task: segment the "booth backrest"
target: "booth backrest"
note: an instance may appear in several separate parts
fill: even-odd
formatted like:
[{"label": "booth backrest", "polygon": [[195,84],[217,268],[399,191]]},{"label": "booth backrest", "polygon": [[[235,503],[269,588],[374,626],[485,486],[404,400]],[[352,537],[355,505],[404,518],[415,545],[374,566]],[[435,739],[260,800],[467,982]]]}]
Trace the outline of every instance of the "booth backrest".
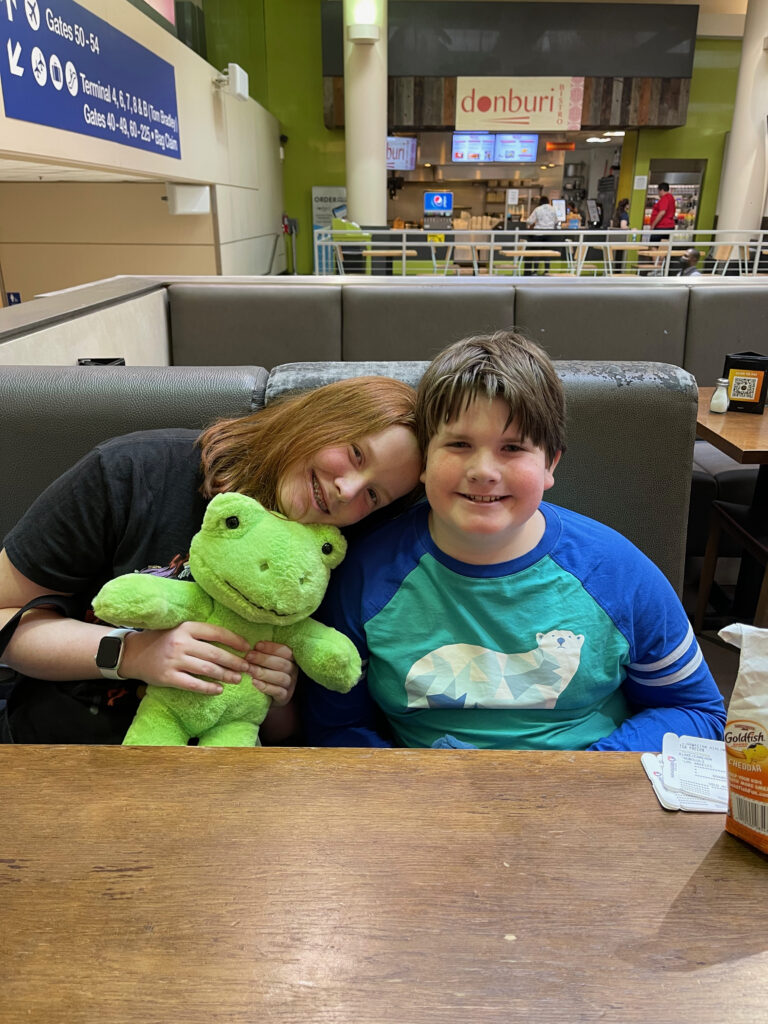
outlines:
[{"label": "booth backrest", "polygon": [[449,342],[470,335],[514,327],[540,343],[553,358],[661,361],[686,368],[703,384],[711,384],[722,371],[724,354],[734,351],[764,351],[768,316],[768,287],[730,282],[665,283],[657,287],[617,282],[510,279],[491,281],[437,278],[423,283],[393,279],[313,284],[282,279],[279,283],[173,283],[168,286],[172,364],[181,365],[257,363],[269,368],[285,361],[326,360],[351,361],[429,359]]},{"label": "booth backrest", "polygon": [[467,336],[512,328],[515,323],[515,292],[513,288],[501,288],[473,282],[473,287],[466,287],[466,283],[450,285],[445,284],[356,286],[342,289],[342,327],[341,358],[349,361],[430,359],[449,343]]},{"label": "booth backrest", "polygon": [[85,367],[38,366],[0,367],[0,517],[0,542],[35,497],[51,482],[100,441],[135,430],[174,426],[201,428],[221,416],[241,416],[263,407],[267,376],[266,370],[256,366],[162,367],[93,366]]},{"label": "booth backrest", "polygon": [[[567,449],[555,473],[555,487],[544,497],[609,525],[629,538],[656,562],[679,592],[682,582],[697,404],[697,384],[685,370],[663,363],[565,361],[555,362],[565,388],[567,412]],[[395,376],[415,386],[427,364],[423,362],[344,362],[329,364],[303,363],[274,367],[265,392],[267,404],[274,399],[334,380],[368,374]]]},{"label": "booth backrest", "polygon": [[556,359],[608,359],[661,361],[683,366],[689,289],[682,287],[667,286],[662,290],[652,292],[627,285],[606,288],[581,282],[543,287],[519,285],[515,291],[515,322],[518,329],[541,345]]},{"label": "booth backrest", "polygon": [[428,359],[457,337],[515,327],[541,343],[553,358],[662,361],[687,368],[701,384],[711,384],[721,373],[727,351],[764,351],[768,320],[768,285],[762,280],[719,277],[569,280],[556,277],[432,277],[428,278],[283,276],[263,278],[127,278],[95,283],[0,310],[0,365],[74,365],[80,356],[122,356],[128,365],[260,365],[269,368],[287,361]]},{"label": "booth backrest", "polygon": [[171,284],[168,289],[171,326],[171,351],[173,364],[203,366],[221,362],[234,365],[252,363],[258,353],[258,364],[268,369],[281,362],[303,359],[331,360],[340,358],[342,326],[341,313],[341,288],[332,286],[304,285],[287,291],[284,284],[237,285],[238,284]]},{"label": "booth backrest", "polygon": [[685,351],[685,365],[701,385],[713,385],[716,378],[722,375],[725,354],[732,352],[755,351],[768,354],[768,288],[734,284],[727,288],[692,288],[690,294]]},{"label": "booth backrest", "polygon": [[[222,415],[244,415],[285,394],[316,387],[330,380],[364,374],[386,374],[417,384],[425,362],[336,362],[280,364],[269,375],[260,367],[0,367],[0,477],[5,481],[0,500],[0,537],[5,534],[43,488],[100,440],[133,430],[167,426],[201,427]],[[663,363],[564,362],[556,364],[566,390],[568,447],[556,473],[556,485],[546,496],[556,502],[601,520],[629,537],[657,563],[677,589],[681,586],[697,399],[695,381],[681,369]]]}]

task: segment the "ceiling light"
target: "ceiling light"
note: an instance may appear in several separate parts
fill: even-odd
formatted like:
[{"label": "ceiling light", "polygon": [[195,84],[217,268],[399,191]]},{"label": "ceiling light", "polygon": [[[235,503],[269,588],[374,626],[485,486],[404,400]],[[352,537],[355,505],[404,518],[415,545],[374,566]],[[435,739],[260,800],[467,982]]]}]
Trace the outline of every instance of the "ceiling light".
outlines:
[{"label": "ceiling light", "polygon": [[610,142],[610,138],[601,137],[597,137],[593,136],[586,139],[586,142],[591,143],[605,143]]},{"label": "ceiling light", "polygon": [[625,136],[625,132],[622,130],[617,131],[605,131],[602,135],[609,137],[621,137]]},{"label": "ceiling light", "polygon": [[378,42],[381,36],[382,12],[380,5],[380,0],[357,0],[350,7],[347,13],[347,39],[354,44],[365,44],[370,45]]}]

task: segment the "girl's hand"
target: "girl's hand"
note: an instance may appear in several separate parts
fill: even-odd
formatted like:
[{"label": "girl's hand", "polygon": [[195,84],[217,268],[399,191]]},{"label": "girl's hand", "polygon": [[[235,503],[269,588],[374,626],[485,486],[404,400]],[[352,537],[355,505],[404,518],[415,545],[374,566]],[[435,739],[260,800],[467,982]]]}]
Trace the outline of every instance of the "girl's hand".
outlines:
[{"label": "girl's hand", "polygon": [[248,665],[247,671],[252,675],[254,686],[262,692],[272,697],[274,703],[282,707],[288,705],[293,696],[298,677],[298,666],[294,660],[291,648],[277,643],[264,641],[256,644],[252,650],[247,653],[246,658]]},{"label": "girl's hand", "polygon": [[[235,684],[240,682],[242,674],[252,672],[251,664],[244,658],[250,647],[245,639],[223,627],[206,623],[186,622],[170,630],[146,630],[126,636],[120,671],[121,677],[138,679],[155,686],[176,688],[212,695],[221,694],[224,683]],[[243,652],[243,657],[214,645],[221,643]],[[208,677],[215,681],[208,681],[202,676]]]}]

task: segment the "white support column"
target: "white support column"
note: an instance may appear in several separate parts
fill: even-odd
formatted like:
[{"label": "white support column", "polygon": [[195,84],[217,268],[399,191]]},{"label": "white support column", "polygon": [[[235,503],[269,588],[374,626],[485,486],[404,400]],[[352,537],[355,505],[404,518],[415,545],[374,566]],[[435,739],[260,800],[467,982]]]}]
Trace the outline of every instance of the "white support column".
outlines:
[{"label": "white support column", "polygon": [[764,42],[768,36],[768,2],[764,0],[749,0],[746,16],[733,120],[726,158],[721,177],[718,224],[718,229],[759,230],[764,210],[768,180],[768,107],[764,99],[768,93],[768,52],[764,48]]},{"label": "white support column", "polygon": [[387,23],[386,0],[344,0],[344,84],[345,106],[346,182],[348,217],[357,223],[367,225],[385,225],[387,221],[387,184],[386,151],[388,90],[387,65]]}]

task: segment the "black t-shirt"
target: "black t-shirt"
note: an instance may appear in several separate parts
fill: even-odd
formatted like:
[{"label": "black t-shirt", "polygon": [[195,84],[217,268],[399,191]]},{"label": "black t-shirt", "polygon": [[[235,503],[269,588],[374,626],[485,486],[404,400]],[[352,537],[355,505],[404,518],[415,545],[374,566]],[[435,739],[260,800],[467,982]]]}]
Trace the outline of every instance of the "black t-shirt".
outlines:
[{"label": "black t-shirt", "polygon": [[85,595],[90,600],[107,579],[151,565],[167,565],[175,555],[188,553],[191,538],[200,528],[207,503],[198,491],[201,482],[200,451],[196,445],[197,431],[179,428],[136,432],[101,443],[55,481],[37,499],[5,539],[4,545],[10,561],[21,573],[42,587]]},{"label": "black t-shirt", "polygon": [[[198,490],[202,480],[196,430],[178,428],[137,432],[112,439],[97,446],[45,490],[6,537],[3,545],[14,568],[40,586],[81,596],[84,610],[107,579],[152,565],[167,566],[175,556],[188,553],[192,537],[200,528],[207,503]],[[11,736],[18,742],[119,743],[139,703],[135,685],[99,680],[57,683],[21,677],[9,701],[8,719]]]}]

